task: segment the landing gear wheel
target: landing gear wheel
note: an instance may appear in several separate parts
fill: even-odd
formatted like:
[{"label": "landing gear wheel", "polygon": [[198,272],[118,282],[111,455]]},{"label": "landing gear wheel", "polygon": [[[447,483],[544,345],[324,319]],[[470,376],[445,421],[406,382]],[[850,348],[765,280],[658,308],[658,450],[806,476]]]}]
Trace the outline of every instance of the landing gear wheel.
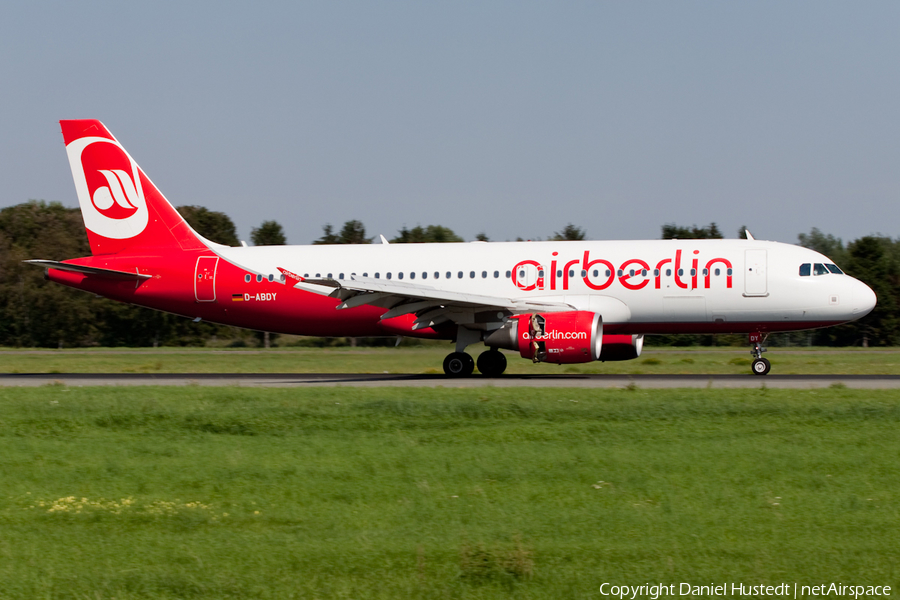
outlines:
[{"label": "landing gear wheel", "polygon": [[762,376],[768,374],[771,368],[770,361],[764,358],[758,358],[752,361],[751,367],[753,374]]},{"label": "landing gear wheel", "polygon": [[443,368],[446,375],[450,377],[464,377],[472,374],[475,367],[475,361],[469,354],[462,352],[453,352],[444,359]]},{"label": "landing gear wheel", "polygon": [[487,377],[498,377],[504,372],[507,366],[507,360],[504,354],[495,349],[490,349],[480,354],[477,360],[477,367],[480,373]]}]

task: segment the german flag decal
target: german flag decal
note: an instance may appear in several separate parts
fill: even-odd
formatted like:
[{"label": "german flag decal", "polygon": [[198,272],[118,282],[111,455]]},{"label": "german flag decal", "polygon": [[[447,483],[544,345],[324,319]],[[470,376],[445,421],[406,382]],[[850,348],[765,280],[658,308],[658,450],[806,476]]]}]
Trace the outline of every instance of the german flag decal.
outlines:
[{"label": "german flag decal", "polygon": [[232,301],[241,302],[239,301],[244,301],[244,295],[242,294],[233,294],[232,297]]}]

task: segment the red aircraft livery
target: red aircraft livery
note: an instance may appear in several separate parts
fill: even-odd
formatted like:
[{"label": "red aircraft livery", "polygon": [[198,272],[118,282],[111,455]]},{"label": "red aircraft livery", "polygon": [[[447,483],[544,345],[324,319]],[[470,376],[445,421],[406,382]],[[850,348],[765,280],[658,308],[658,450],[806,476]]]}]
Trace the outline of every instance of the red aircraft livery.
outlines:
[{"label": "red aircraft livery", "polygon": [[[658,333],[748,333],[754,349],[753,373],[764,376],[771,368],[761,344],[768,333],[828,326],[860,318],[873,309],[876,295],[865,284],[844,274],[828,257],[798,246],[753,240],[685,240],[408,244],[349,245],[227,247],[202,238],[183,219],[105,126],[97,120],[61,120],[62,132],[92,255],[59,262],[39,259],[28,261],[45,267],[50,280],[126,303],[235,326],[281,333],[320,336],[407,336],[452,340],[456,347],[443,361],[447,376],[467,376],[477,368],[484,376],[501,376],[507,364],[505,348],[535,362],[569,363],[633,359],[641,354],[644,335]],[[475,361],[465,350],[478,342],[487,346]]]}]

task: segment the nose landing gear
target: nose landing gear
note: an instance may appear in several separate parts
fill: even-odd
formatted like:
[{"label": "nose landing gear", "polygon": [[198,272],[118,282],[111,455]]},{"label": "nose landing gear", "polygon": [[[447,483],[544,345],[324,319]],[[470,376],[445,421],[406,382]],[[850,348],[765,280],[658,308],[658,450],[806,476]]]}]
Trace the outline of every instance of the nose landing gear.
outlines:
[{"label": "nose landing gear", "polygon": [[751,364],[751,369],[754,375],[764,376],[768,374],[771,368],[770,361],[762,357],[762,353],[768,351],[761,344],[765,342],[768,334],[758,333],[751,333],[749,337],[750,343],[754,345],[751,354],[755,357]]}]

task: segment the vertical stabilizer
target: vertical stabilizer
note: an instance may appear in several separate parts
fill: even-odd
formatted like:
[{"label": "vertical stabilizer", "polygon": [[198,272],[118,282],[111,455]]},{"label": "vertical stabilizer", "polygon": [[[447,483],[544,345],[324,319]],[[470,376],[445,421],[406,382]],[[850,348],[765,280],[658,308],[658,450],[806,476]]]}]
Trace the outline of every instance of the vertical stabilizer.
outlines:
[{"label": "vertical stabilizer", "polygon": [[62,120],[60,124],[92,253],[96,256],[159,249],[199,249],[206,246],[205,241],[193,231],[104,125],[99,120]]}]

